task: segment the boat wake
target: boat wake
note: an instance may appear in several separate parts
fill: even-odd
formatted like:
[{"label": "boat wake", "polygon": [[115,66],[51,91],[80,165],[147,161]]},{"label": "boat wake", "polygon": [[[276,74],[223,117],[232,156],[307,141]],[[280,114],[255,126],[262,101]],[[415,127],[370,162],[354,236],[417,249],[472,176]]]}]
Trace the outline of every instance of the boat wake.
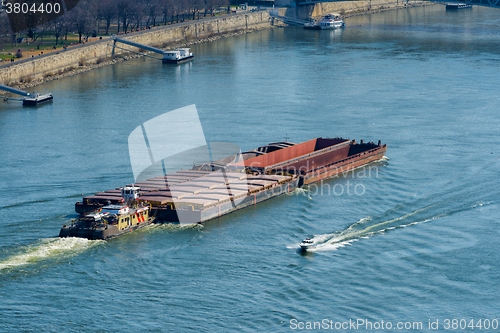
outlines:
[{"label": "boat wake", "polygon": [[492,203],[492,202],[481,204],[474,204],[461,209],[451,210],[443,213],[433,214],[435,205],[431,205],[391,219],[380,221],[380,218],[365,217],[341,231],[332,233],[315,236],[313,239],[316,244],[316,248],[307,251],[310,252],[333,251],[351,244],[362,239],[367,239],[379,234],[383,234],[393,230],[404,228],[415,225],[430,222],[462,211],[469,210],[484,206]]},{"label": "boat wake", "polygon": [[40,240],[37,244],[29,245],[24,247],[17,253],[7,258],[0,261],[0,272],[6,270],[37,263],[56,257],[58,258],[62,257],[68,258],[76,255],[94,246],[104,243],[104,241],[98,240],[89,240],[81,238],[49,238]]},{"label": "boat wake", "polygon": [[[39,240],[37,243],[20,247],[14,254],[0,260],[0,274],[4,271],[36,264],[53,259],[66,259],[80,254],[93,247],[106,243],[106,240],[89,240],[85,238],[70,237],[58,238],[48,238]],[[198,224],[188,225],[162,224],[153,224],[136,232],[155,232],[159,231],[176,232],[188,229],[203,229],[203,226]]]},{"label": "boat wake", "polygon": [[296,188],[292,191],[286,194],[290,196],[295,195],[299,195],[308,196],[306,197],[310,200],[312,200],[312,198],[310,194],[310,191],[306,188],[298,188],[300,187]]},{"label": "boat wake", "polygon": [[199,223],[187,224],[165,223],[153,223],[153,224],[141,230],[141,231],[150,233],[153,232],[161,231],[172,232],[176,232],[191,229],[202,230],[204,227],[204,225]]},{"label": "boat wake", "polygon": [[379,222],[378,223],[373,221],[372,217],[366,217],[351,225],[343,231],[317,236],[313,239],[318,242],[316,248],[312,251],[329,251],[336,250],[357,241],[361,239],[367,239],[376,235],[385,233],[389,231],[414,225],[429,222],[440,217],[436,216],[427,219],[417,220],[413,221],[410,217],[425,210],[424,208],[413,212],[390,220]]},{"label": "boat wake", "polygon": [[[367,216],[350,225],[344,230],[316,236],[312,239],[316,245],[314,249],[308,249],[308,252],[329,251],[336,250],[357,241],[394,230],[428,222],[447,217],[458,213],[477,209],[484,206],[497,203],[495,199],[500,194],[495,191],[484,191],[485,183],[490,179],[488,173],[483,182],[478,179],[474,182],[462,182],[452,185],[457,180],[452,180],[424,195],[418,196],[412,200],[398,205],[379,216]],[[468,244],[474,243],[466,231],[459,237],[463,240],[469,240]],[[477,176],[478,172],[474,172],[472,176]],[[450,230],[446,233],[458,232]],[[483,169],[479,171],[490,171]]]}]

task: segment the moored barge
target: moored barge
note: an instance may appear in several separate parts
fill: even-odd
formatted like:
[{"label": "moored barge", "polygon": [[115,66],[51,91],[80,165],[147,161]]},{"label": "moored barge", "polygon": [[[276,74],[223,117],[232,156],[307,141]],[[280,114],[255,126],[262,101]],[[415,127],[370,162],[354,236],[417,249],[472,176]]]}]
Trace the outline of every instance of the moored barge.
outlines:
[{"label": "moored barge", "polygon": [[53,100],[53,96],[50,92],[46,94],[36,94],[32,96],[26,97],[23,100],[23,106],[37,106],[44,103],[50,102]]},{"label": "moored barge", "polygon": [[162,60],[162,63],[167,64],[179,64],[190,61],[194,59],[193,53],[189,51],[191,50],[189,48],[180,48],[175,50],[169,51],[165,51],[164,56]]},{"label": "moored barge", "polygon": [[[188,224],[201,223],[229,213],[290,192],[299,187],[342,174],[382,158],[387,150],[386,144],[351,140],[340,138],[316,138],[299,144],[284,142],[273,143],[242,154],[242,160],[228,163],[212,162],[194,166],[191,170],[182,170],[131,184],[124,188],[119,188],[84,197],[82,201],[76,203],[75,210],[83,216],[89,216],[109,205],[137,204],[151,207],[150,215],[157,222]],[[134,189],[135,194],[129,195],[127,189]],[[61,230],[61,236],[67,235]]]},{"label": "moored barge", "polygon": [[468,9],[472,9],[472,5],[469,3],[447,3],[446,6],[446,10],[451,10]]}]

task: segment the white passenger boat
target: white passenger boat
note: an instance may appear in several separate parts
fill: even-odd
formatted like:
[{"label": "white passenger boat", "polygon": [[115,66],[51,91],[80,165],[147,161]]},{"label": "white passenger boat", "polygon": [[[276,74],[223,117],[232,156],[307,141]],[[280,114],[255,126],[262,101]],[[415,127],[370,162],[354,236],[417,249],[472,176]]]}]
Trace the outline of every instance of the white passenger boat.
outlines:
[{"label": "white passenger boat", "polygon": [[328,14],[323,17],[322,19],[317,22],[313,21],[306,23],[304,26],[305,29],[312,29],[321,30],[336,29],[345,27],[345,24],[341,16],[342,15],[331,13],[333,14]]},{"label": "white passenger boat", "polygon": [[162,60],[163,63],[172,64],[177,64],[193,60],[194,56],[192,52],[191,53],[189,48],[180,48],[178,49],[169,51],[165,51],[164,56]]}]

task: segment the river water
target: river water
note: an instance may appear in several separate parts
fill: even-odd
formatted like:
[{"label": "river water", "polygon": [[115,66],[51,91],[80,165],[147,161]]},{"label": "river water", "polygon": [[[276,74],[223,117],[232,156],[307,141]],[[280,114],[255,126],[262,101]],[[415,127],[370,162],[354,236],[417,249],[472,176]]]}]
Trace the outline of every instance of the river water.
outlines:
[{"label": "river water", "polygon": [[[499,159],[498,72],[500,64],[499,10],[477,7],[469,11],[447,12],[441,5],[350,17],[344,31],[308,31],[292,27],[267,30],[193,46],[196,61],[179,66],[166,66],[150,58],[132,60],[36,87],[41,92],[53,92],[55,102],[33,110],[12,102],[0,104],[0,332],[256,332],[287,332],[310,328],[343,331],[401,331],[410,332],[453,331],[498,331],[499,307]],[[56,238],[61,226],[76,216],[72,206],[84,195],[133,182],[126,138],[135,127],[154,117],[192,103],[197,106],[207,141],[233,141],[245,150],[285,138],[296,143],[320,136],[382,141],[388,145],[387,158],[367,168],[194,227],[159,225],[106,242]],[[321,240],[315,252],[303,255],[297,251],[298,242],[309,235]]]}]

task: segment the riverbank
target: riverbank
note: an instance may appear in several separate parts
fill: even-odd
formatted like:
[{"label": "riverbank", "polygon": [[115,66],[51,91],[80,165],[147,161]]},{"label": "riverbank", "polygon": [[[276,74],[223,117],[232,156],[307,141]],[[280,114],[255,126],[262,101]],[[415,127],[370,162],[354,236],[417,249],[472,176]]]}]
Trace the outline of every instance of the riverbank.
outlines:
[{"label": "riverbank", "polygon": [[[136,52],[122,48],[113,48],[113,41],[109,37],[104,39],[72,47],[66,50],[26,59],[0,67],[0,83],[22,89],[30,88],[50,81],[72,76],[105,66],[143,56],[144,52]],[[285,25],[280,22],[272,21],[268,11],[244,12],[223,17],[206,19],[167,26],[158,27],[145,31],[136,32],[119,36],[139,43],[157,47],[163,49],[183,47],[256,31]],[[337,12],[346,17],[357,15],[362,15],[387,10],[391,10],[433,4],[426,1],[397,2],[384,0],[373,0],[371,1],[350,1],[330,3],[319,3],[311,6],[295,8],[279,8],[280,15],[295,17],[315,17],[331,12]]]},{"label": "riverbank", "polygon": [[305,20],[312,18],[318,19],[327,14],[332,13],[337,13],[346,18],[359,15],[364,15],[391,10],[404,9],[432,5],[436,5],[437,3],[424,0],[358,0],[354,1],[347,1],[315,3],[311,5],[292,8],[288,8],[283,11],[280,10],[280,15]]},{"label": "riverbank", "polygon": [[[488,318],[496,326],[498,316],[500,244],[498,215],[500,190],[491,183],[500,169],[495,138],[500,127],[496,89],[499,80],[495,70],[500,62],[499,17],[497,9],[479,6],[466,12],[449,12],[441,5],[350,17],[344,31],[310,31],[299,28],[269,29],[200,45],[195,62],[176,67],[135,59],[35,88],[54,92],[55,102],[36,109],[23,109],[19,102],[0,103],[0,164],[3,222],[0,231],[0,332],[69,332],[94,333],[139,331],[154,332],[239,332],[340,333],[343,329],[293,330],[292,325],[331,319],[333,324],[357,317],[374,326],[392,322],[396,333],[396,322],[437,322],[452,317]],[[87,194],[134,181],[128,150],[128,135],[139,125],[168,111],[196,103],[206,140],[210,142],[230,141],[245,151],[275,141],[300,142],[316,136],[343,136],[387,143],[389,159],[301,192],[297,191],[199,226],[159,225],[107,242],[55,238],[62,225],[74,218],[74,203]],[[324,247],[308,256],[296,252],[300,240],[314,235],[325,241]],[[392,331],[359,329],[344,333],[380,333]],[[407,333],[434,333],[434,329],[406,329]],[[470,330],[470,333],[493,333],[499,329]]]},{"label": "riverbank", "polygon": [[[72,47],[65,50],[15,62],[0,67],[0,83],[23,89],[38,85],[44,82],[74,75],[121,61],[141,56],[143,52],[136,53],[130,48],[114,47],[112,38],[108,38]],[[271,27],[268,11],[260,11],[258,12],[244,12],[221,17],[210,18],[154,28],[142,31],[120,35],[120,37],[141,44],[148,45],[164,49],[170,49],[182,46],[186,46],[254,31]]]},{"label": "riverbank", "polygon": [[[77,67],[69,68],[53,75],[48,75],[44,77],[39,77],[25,81],[16,83],[11,86],[21,89],[28,89],[42,84],[46,82],[52,81],[74,76],[83,73],[106,66],[133,59],[142,57],[144,54],[134,53],[127,53],[101,60],[95,63],[80,63]],[[210,42],[215,40],[244,34],[257,31],[263,29],[249,29],[251,30],[224,34],[180,44],[176,45],[172,45],[172,48],[183,47],[187,47],[201,43]]]}]

